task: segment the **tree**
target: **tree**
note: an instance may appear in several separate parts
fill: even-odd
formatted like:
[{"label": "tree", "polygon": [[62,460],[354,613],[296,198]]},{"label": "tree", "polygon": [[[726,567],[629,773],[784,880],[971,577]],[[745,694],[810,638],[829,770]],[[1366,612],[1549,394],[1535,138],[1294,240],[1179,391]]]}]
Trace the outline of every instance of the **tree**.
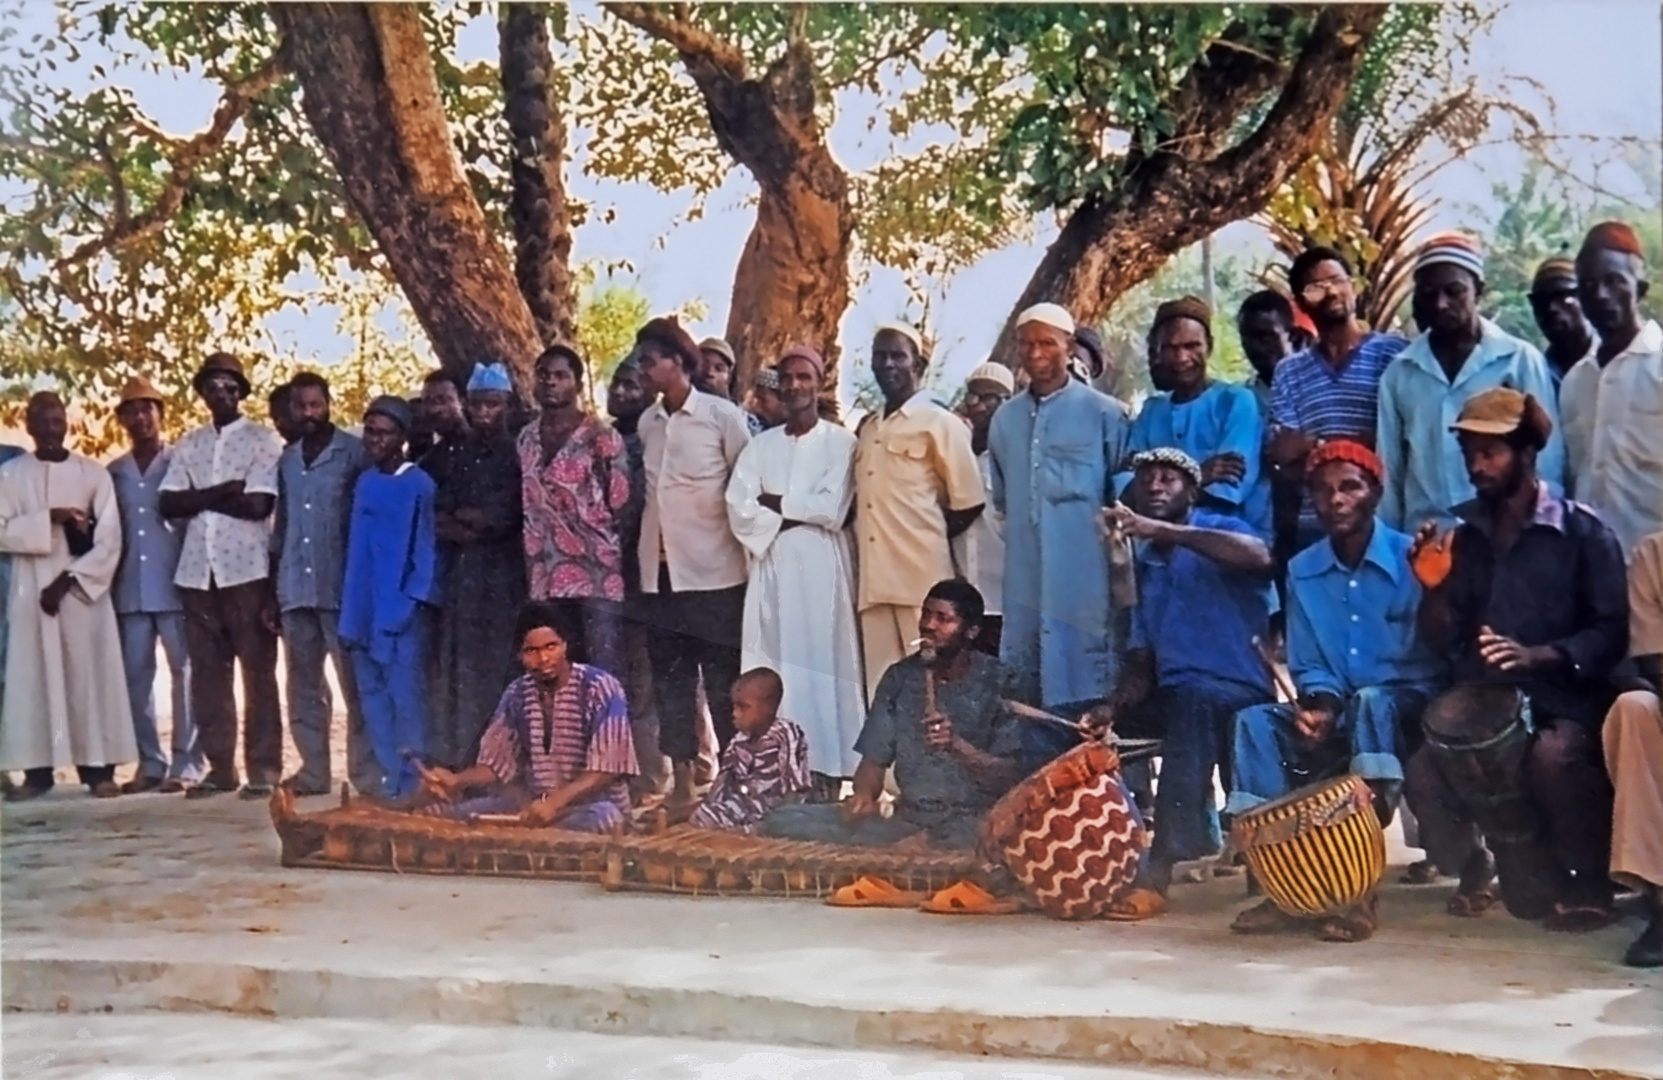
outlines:
[{"label": "tree", "polygon": [[1033,8],[1013,5],[987,8],[981,41],[990,54],[1007,53],[1025,41],[1042,43],[1047,51],[1029,61],[1038,85],[1037,100],[1020,112],[1001,138],[1003,176],[1026,178],[1022,189],[1032,209],[1067,215],[1057,236],[1023,290],[1000,338],[997,355],[1011,362],[1015,313],[1038,301],[1058,302],[1086,321],[1096,322],[1127,289],[1153,275],[1172,255],[1223,226],[1258,212],[1315,145],[1319,134],[1340,107],[1387,8],[1368,4],[1226,8],[1210,6]]}]

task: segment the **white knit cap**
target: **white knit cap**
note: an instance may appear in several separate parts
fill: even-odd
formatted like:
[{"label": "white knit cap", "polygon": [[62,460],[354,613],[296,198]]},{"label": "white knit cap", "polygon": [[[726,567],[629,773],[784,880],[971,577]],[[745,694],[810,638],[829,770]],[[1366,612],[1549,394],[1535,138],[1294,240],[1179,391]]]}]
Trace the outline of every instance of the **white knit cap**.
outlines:
[{"label": "white knit cap", "polygon": [[1017,327],[1033,322],[1038,322],[1055,328],[1071,336],[1076,330],[1075,321],[1070,313],[1060,305],[1046,302],[1034,305],[1024,310],[1017,318],[1016,323]]},{"label": "white knit cap", "polygon": [[970,372],[966,380],[966,385],[978,381],[997,383],[1008,395],[1014,393],[1015,386],[1013,372],[1003,365],[995,362],[986,362]]},{"label": "white knit cap", "polygon": [[878,333],[893,332],[909,339],[921,354],[924,349],[924,342],[922,334],[915,328],[907,324],[899,322],[887,322],[878,326],[874,333],[874,338]]}]

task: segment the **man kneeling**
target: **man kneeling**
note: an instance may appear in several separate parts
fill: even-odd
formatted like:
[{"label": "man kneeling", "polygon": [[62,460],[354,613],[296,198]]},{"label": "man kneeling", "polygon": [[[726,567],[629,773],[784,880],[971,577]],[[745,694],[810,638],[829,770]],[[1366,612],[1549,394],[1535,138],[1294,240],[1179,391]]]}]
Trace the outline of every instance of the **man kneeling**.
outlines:
[{"label": "man kneeling", "polygon": [[[983,617],[983,600],[977,589],[960,579],[938,582],[925,597],[920,620],[921,651],[890,666],[882,677],[855,748],[861,759],[854,776],[852,797],[837,805],[815,804],[778,807],[764,821],[760,832],[770,837],[883,847],[908,839],[937,848],[974,848],[982,815],[1021,777],[1014,759],[1020,747],[1012,718],[1001,701],[1004,679],[998,660],[970,649]],[[881,817],[878,807],[887,768],[894,766],[899,793],[892,817]]]},{"label": "man kneeling", "polygon": [[[436,816],[465,819],[485,815],[517,815],[522,823],[585,832],[613,832],[626,826],[629,806],[628,780],[639,773],[623,690],[615,678],[601,669],[570,661],[568,646],[575,632],[566,613],[543,603],[530,603],[521,610],[515,629],[525,674],[507,687],[481,740],[475,764],[459,773],[438,767],[422,771],[422,792],[437,801],[415,811]],[[488,789],[469,798],[468,791]]]},{"label": "man kneeling", "polygon": [[[1235,714],[1232,782],[1226,810],[1236,816],[1305,784],[1352,771],[1369,783],[1382,824],[1389,821],[1403,782],[1403,731],[1417,727],[1442,665],[1415,633],[1421,587],[1407,565],[1411,539],[1376,519],[1384,471],[1376,455],[1360,444],[1341,440],[1325,443],[1307,461],[1307,489],[1326,538],[1300,552],[1289,564],[1287,634],[1289,671],[1299,695],[1298,703],[1258,705]],[[1268,932],[1301,923],[1268,900],[1238,916],[1231,928],[1242,933]],[[1323,921],[1318,934],[1328,940],[1355,940],[1372,933],[1370,913]]]}]

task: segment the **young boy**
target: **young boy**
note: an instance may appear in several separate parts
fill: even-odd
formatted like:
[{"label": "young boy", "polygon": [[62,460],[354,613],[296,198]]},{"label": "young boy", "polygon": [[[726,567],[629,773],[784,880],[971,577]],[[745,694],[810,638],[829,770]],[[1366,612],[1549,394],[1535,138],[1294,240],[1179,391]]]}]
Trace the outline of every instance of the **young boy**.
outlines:
[{"label": "young boy", "polygon": [[720,771],[702,805],[692,812],[687,824],[697,828],[753,834],[764,817],[777,806],[801,800],[811,787],[805,739],[800,727],[777,716],[784,690],[780,676],[769,668],[753,668],[734,682],[732,692],[732,714],[737,735],[722,755]]},{"label": "young boy", "polygon": [[434,508],[435,481],[405,460],[403,447],[412,419],[408,404],[401,397],[381,396],[372,401],[363,420],[363,447],[372,466],[359,477],[354,491],[338,633],[351,655],[371,744],[385,777],[384,796],[396,799],[414,794],[419,778],[403,752],[424,750],[428,716],[426,667],[429,620],[421,609],[436,602]]}]

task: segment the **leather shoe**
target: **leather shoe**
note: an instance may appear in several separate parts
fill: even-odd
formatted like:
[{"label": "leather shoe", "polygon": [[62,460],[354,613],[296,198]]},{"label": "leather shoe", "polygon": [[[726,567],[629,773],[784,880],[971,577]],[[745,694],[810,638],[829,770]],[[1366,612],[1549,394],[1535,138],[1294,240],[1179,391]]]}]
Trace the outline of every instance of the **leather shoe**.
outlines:
[{"label": "leather shoe", "polygon": [[177,794],[189,790],[190,786],[183,779],[176,777],[168,777],[161,782],[158,789],[160,794]]},{"label": "leather shoe", "polygon": [[217,795],[233,792],[237,790],[235,783],[228,784],[210,778],[185,791],[185,798],[195,800],[210,798]]},{"label": "leather shoe", "polygon": [[96,798],[105,799],[117,797],[123,795],[123,788],[112,780],[103,780],[90,787],[90,793]]},{"label": "leather shoe", "polygon": [[270,798],[273,788],[271,784],[263,784],[247,783],[238,791],[238,798],[244,801],[256,801]]},{"label": "leather shoe", "polygon": [[1624,964],[1631,967],[1642,968],[1654,968],[1663,967],[1663,916],[1654,913],[1642,933],[1628,948],[1624,957]]},{"label": "leather shoe", "polygon": [[47,794],[52,788],[27,784],[11,787],[5,792],[4,799],[8,802],[22,802],[34,799]]},{"label": "leather shoe", "polygon": [[128,795],[144,793],[161,789],[165,783],[162,777],[140,775],[122,784],[120,789],[121,794]]}]

